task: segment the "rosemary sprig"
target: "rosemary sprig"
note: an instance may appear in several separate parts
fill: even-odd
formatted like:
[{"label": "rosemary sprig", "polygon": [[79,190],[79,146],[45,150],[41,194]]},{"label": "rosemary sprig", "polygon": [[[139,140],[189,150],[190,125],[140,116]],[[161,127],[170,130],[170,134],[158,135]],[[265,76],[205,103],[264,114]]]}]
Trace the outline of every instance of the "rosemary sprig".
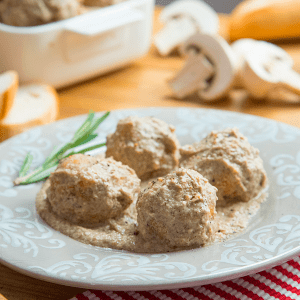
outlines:
[{"label": "rosemary sprig", "polygon": [[55,170],[58,165],[60,160],[74,154],[83,153],[105,146],[105,143],[98,144],[94,145],[88,147],[77,151],[72,149],[85,144],[95,139],[99,135],[94,132],[98,127],[108,116],[111,112],[107,112],[102,116],[95,119],[95,114],[92,110],[85,121],[75,133],[71,141],[59,148],[58,147],[54,148],[50,155],[46,159],[44,163],[38,168],[32,172],[28,173],[31,166],[33,160],[33,156],[29,153],[27,155],[19,172],[19,177],[14,181],[14,185],[24,185],[34,183],[41,181],[50,176],[51,172]]}]

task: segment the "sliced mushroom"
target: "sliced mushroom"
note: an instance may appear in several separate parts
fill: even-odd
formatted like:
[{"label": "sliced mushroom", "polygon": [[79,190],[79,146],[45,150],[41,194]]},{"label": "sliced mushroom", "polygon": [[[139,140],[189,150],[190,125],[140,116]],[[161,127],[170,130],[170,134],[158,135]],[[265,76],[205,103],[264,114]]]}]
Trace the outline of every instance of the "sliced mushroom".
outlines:
[{"label": "sliced mushroom", "polygon": [[180,72],[172,79],[168,83],[178,98],[183,98],[190,94],[197,92],[199,96],[202,100],[217,100],[226,94],[230,88],[235,77],[236,69],[236,62],[233,51],[229,45],[224,39],[217,35],[199,34],[195,34],[185,42],[181,49],[182,53],[188,56],[186,64]]},{"label": "sliced mushroom", "polygon": [[280,47],[268,42],[250,40],[240,41],[233,43],[232,47],[235,53],[240,53],[242,62],[239,67],[238,76],[241,85],[255,98],[268,98],[274,90],[284,89],[290,92],[300,95],[300,75],[292,69],[294,63],[292,57]]},{"label": "sliced mushroom", "polygon": [[176,48],[186,41],[189,37],[198,32],[210,34],[217,34],[219,27],[219,21],[218,16],[214,9],[203,1],[199,0],[178,0],[166,6],[160,15],[160,20],[165,26],[154,38],[154,44],[161,55],[165,56],[169,54]]},{"label": "sliced mushroom", "polygon": [[268,60],[269,62],[274,61],[282,62],[284,64],[292,68],[293,64],[294,64],[293,60],[289,54],[281,48],[273,44],[263,41],[259,41],[252,39],[241,39],[231,44],[233,50],[237,61],[237,71],[236,78],[234,84],[235,88],[240,88],[244,86],[243,74],[243,70],[245,67],[245,63],[248,57],[258,57],[259,60],[264,56],[264,61]]}]

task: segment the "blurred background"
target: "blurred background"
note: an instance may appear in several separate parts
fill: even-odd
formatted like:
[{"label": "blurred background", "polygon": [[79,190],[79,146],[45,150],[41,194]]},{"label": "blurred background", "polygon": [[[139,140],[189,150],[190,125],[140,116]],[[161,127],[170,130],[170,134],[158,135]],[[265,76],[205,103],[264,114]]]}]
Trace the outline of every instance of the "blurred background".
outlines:
[{"label": "blurred background", "polygon": [[[231,12],[235,7],[235,6],[241,2],[243,1],[241,0],[204,0],[205,2],[211,6],[219,13],[231,13]],[[166,5],[174,1],[175,0],[156,0],[156,4],[159,5]]]}]

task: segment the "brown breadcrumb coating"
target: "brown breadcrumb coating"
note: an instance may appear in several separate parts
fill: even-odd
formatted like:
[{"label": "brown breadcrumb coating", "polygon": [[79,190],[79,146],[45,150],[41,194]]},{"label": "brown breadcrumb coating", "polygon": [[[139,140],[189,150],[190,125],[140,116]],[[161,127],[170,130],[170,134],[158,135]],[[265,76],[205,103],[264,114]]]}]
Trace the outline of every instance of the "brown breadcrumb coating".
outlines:
[{"label": "brown breadcrumb coating", "polygon": [[53,211],[62,218],[76,224],[95,224],[120,215],[133,203],[136,201],[140,188],[140,181],[133,170],[127,166],[110,158],[100,160],[90,156],[81,154],[77,154],[62,160],[56,170],[50,175],[50,186],[47,190],[47,197]]},{"label": "brown breadcrumb coating", "polygon": [[140,194],[137,203],[137,218],[139,231],[146,240],[153,240],[157,239],[161,242],[164,242],[171,247],[177,247],[200,246],[210,240],[213,234],[213,228],[212,223],[216,213],[215,209],[217,200],[216,189],[202,175],[195,171],[182,168],[152,182],[149,187]]},{"label": "brown breadcrumb coating", "polygon": [[125,118],[118,123],[116,131],[114,133],[107,136],[107,148],[106,155],[107,157],[111,156],[115,159],[131,167],[137,173],[138,177],[144,180],[157,176],[161,176],[166,174],[178,166],[179,162],[179,143],[175,134],[175,129],[173,126],[153,117],[144,117],[142,118],[134,116]]},{"label": "brown breadcrumb coating", "polygon": [[220,131],[213,131],[205,138],[201,141],[192,145],[188,145],[181,148],[181,166],[187,168],[194,169],[204,176],[213,185],[218,189],[218,197],[219,201],[226,200],[235,200],[247,202],[260,193],[262,189],[266,187],[267,183],[266,173],[263,167],[263,162],[259,155],[259,150],[250,145],[246,137],[244,136],[236,129],[228,129]]}]

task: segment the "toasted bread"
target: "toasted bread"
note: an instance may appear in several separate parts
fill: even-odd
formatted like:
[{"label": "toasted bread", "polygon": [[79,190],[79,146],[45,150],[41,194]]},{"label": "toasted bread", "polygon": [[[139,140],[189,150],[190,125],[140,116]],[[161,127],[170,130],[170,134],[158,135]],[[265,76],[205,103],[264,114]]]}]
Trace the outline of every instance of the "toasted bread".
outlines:
[{"label": "toasted bread", "polygon": [[8,71],[1,74],[0,75],[0,120],[4,119],[8,114],[10,110],[13,105],[15,96],[18,88],[19,81],[17,72],[13,71]]},{"label": "toasted bread", "polygon": [[54,88],[45,84],[30,84],[19,87],[14,100],[13,105],[4,119],[0,123],[0,142],[12,136],[23,132],[35,126],[50,123],[56,119],[58,111],[58,96]]}]

